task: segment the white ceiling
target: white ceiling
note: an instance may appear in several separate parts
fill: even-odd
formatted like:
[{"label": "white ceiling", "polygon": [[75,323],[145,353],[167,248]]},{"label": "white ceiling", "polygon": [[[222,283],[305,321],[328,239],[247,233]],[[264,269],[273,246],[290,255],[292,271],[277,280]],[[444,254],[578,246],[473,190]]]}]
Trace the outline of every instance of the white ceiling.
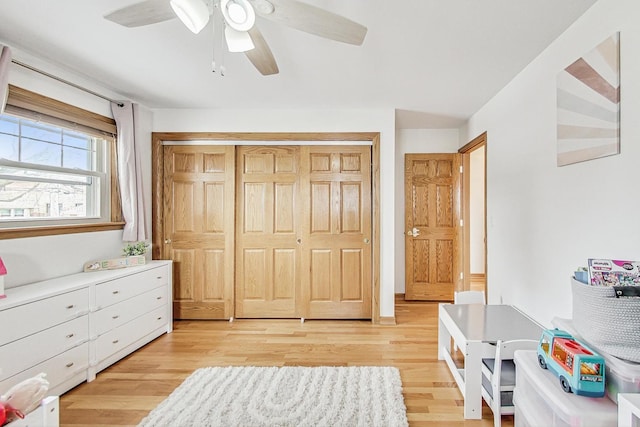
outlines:
[{"label": "white ceiling", "polygon": [[354,46],[324,39],[260,19],[257,24],[268,42],[279,65],[280,74],[262,77],[243,54],[225,54],[226,76],[211,73],[213,34],[211,25],[195,36],[177,20],[136,28],[126,28],[105,20],[101,16],[138,0],[1,0],[0,5],[0,41],[26,53],[51,61],[97,80],[104,86],[150,108],[315,108],[388,108],[397,110],[398,128],[438,128],[457,127],[484,104],[597,0],[302,0],[344,16],[369,27],[363,46]]}]

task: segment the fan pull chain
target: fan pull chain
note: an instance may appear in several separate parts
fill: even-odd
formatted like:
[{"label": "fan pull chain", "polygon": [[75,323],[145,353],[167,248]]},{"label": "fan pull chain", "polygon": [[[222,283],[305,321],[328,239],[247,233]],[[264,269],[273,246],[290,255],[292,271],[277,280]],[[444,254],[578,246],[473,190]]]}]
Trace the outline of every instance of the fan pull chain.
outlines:
[{"label": "fan pull chain", "polygon": [[224,35],[223,23],[221,19],[218,19],[221,13],[219,9],[219,1],[214,3],[212,16],[213,46],[212,73],[218,73],[222,78],[225,74],[226,69],[224,65],[224,43],[223,39]]}]

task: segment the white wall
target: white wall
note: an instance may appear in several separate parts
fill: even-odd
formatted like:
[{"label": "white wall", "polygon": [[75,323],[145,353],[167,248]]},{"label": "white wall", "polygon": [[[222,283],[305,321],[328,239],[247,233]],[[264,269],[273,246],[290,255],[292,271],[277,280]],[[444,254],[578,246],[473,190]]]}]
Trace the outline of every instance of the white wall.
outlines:
[{"label": "white wall", "polygon": [[[6,288],[64,275],[80,272],[85,262],[93,260],[120,256],[123,244],[121,240],[122,230],[16,239],[0,240],[0,254],[8,270],[5,280]],[[109,102],[102,99],[16,65],[12,64],[9,76],[9,83],[70,104],[107,116],[112,117]],[[113,99],[120,99],[118,95],[98,86],[88,79],[73,74],[21,52],[13,50],[13,58],[85,87]],[[142,167],[145,179],[145,199],[147,206],[151,206],[151,175],[150,171],[151,141],[151,112],[142,106],[140,119],[141,131],[138,135],[141,139],[144,159]],[[152,217],[149,210],[148,217],[149,224]]]},{"label": "white wall", "polygon": [[393,262],[395,249],[394,229],[396,221],[394,208],[386,208],[394,205],[395,133],[395,113],[393,109],[329,110],[177,110],[154,110],[153,128],[154,132],[380,132],[380,204],[381,208],[380,219],[381,228],[380,245],[381,250],[380,293],[380,315],[384,317],[394,317],[394,283],[396,267]]},{"label": "white wall", "polygon": [[469,208],[470,212],[470,271],[471,274],[485,274],[485,253],[484,242],[485,232],[484,228],[485,188],[485,148],[484,146],[475,150],[470,153],[470,204]]},{"label": "white wall", "polygon": [[[590,9],[494,98],[470,119],[460,141],[466,141],[486,130],[487,134],[488,249],[489,301],[515,304],[544,324],[549,325],[553,316],[571,317],[572,303],[569,278],[575,268],[586,264],[588,257],[597,257],[635,260],[640,259],[640,200],[636,196],[640,173],[638,162],[640,158],[640,54],[640,3],[636,0],[600,0]],[[556,74],[616,31],[621,31],[621,154],[609,157],[561,167],[556,167]]]},{"label": "white wall", "polygon": [[408,153],[455,153],[458,149],[459,133],[458,129],[399,129],[396,133],[395,162],[395,215],[397,219],[395,226],[395,263],[396,267],[395,280],[395,293],[405,293],[405,242],[404,205],[405,201],[404,192],[404,155]]}]

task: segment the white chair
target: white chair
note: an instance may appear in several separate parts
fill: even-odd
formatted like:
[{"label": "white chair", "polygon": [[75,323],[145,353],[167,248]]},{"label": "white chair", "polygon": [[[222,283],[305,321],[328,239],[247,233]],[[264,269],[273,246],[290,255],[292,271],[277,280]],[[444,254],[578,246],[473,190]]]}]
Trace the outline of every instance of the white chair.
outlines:
[{"label": "white chair", "polygon": [[485,295],[484,291],[460,291],[454,293],[454,304],[485,304]]},{"label": "white chair", "polygon": [[494,427],[501,427],[501,415],[514,415],[513,392],[515,385],[515,365],[513,361],[513,355],[516,350],[535,350],[539,342],[535,340],[522,340],[500,341],[496,343],[495,359],[483,359],[482,370],[482,396],[484,400],[491,409],[494,415]]},{"label": "white chair", "polygon": [[[454,294],[454,304],[485,304],[485,295],[484,291],[455,291]],[[454,352],[457,351],[457,345],[454,341],[453,348]]]}]

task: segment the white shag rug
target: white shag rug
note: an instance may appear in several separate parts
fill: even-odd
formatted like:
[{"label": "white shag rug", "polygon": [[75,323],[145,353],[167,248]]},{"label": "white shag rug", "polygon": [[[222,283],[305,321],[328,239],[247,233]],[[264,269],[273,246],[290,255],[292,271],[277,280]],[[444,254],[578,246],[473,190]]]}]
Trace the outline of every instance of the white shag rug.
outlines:
[{"label": "white shag rug", "polygon": [[139,427],[162,426],[182,427],[193,426],[255,427],[264,426],[307,426],[311,427],[330,426],[408,426],[399,370],[393,367],[209,367],[198,369],[192,374],[140,423]]}]

